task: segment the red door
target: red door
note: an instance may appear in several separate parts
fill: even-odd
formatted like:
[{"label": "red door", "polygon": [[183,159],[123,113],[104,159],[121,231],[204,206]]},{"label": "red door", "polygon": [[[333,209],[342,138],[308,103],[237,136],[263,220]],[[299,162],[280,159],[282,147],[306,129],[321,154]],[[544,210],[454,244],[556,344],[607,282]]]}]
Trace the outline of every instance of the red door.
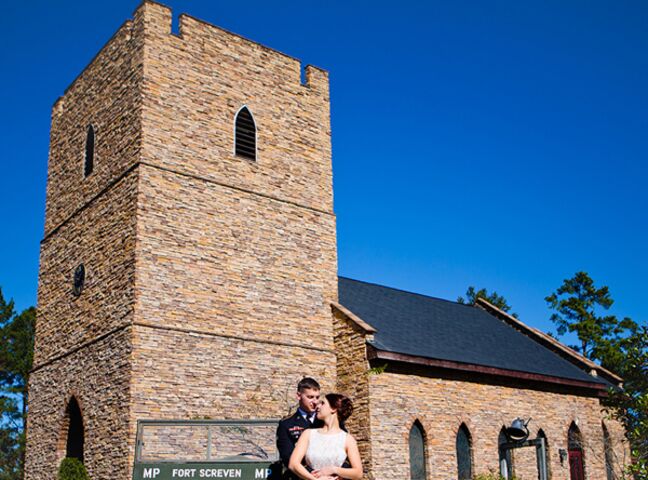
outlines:
[{"label": "red door", "polygon": [[569,453],[570,475],[570,480],[584,480],[584,473],[582,455],[582,450],[571,450],[570,448]]}]

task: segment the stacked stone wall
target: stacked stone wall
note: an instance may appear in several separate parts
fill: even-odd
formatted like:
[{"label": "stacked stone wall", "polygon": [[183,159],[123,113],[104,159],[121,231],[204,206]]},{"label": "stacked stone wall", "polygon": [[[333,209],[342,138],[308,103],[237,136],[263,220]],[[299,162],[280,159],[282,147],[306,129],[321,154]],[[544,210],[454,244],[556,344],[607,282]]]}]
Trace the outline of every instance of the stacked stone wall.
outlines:
[{"label": "stacked stone wall", "polygon": [[[35,367],[55,357],[69,354],[73,350],[132,321],[134,304],[137,172],[133,171],[68,221],[52,236],[43,241],[41,246],[36,343],[34,358]],[[81,263],[85,269],[85,283],[79,296],[74,294],[74,272]]]},{"label": "stacked stone wall", "polygon": [[[408,434],[413,422],[419,419],[425,431],[427,442],[427,466],[430,478],[456,478],[457,468],[455,445],[457,431],[462,423],[466,423],[472,438],[473,474],[499,470],[498,437],[501,428],[517,417],[532,418],[530,427],[533,439],[540,428],[546,434],[549,446],[548,455],[552,480],[569,480],[569,462],[560,463],[559,449],[567,449],[567,436],[570,425],[575,422],[583,436],[586,479],[599,480],[606,478],[602,423],[606,416],[598,399],[594,398],[527,389],[386,372],[370,377],[372,468],[375,478],[387,480],[409,478],[409,459]],[[519,480],[534,480],[538,478],[535,454],[533,447],[514,450],[514,473]],[[611,420],[606,420],[618,457],[627,459],[627,450],[620,427]]]},{"label": "stacked stone wall", "polygon": [[25,474],[26,479],[56,480],[60,462],[66,455],[67,428],[69,421],[65,410],[73,395],[80,405],[85,431],[84,462],[92,479],[128,479],[131,474],[128,416],[129,403],[130,355],[129,326],[111,335],[69,355],[42,366],[30,374],[29,386],[30,396],[27,430],[27,452]]},{"label": "stacked stone wall", "polygon": [[[139,22],[127,21],[67,89],[65,93],[53,106],[48,167],[45,232],[46,237],[124,174],[138,160],[141,141],[141,89],[143,53]],[[92,173],[84,178],[85,152],[87,129],[91,124],[95,131],[94,166]]]},{"label": "stacked stone wall", "polygon": [[[142,419],[280,419],[296,407],[295,386],[303,376],[308,375],[323,379],[322,388],[328,392],[335,386],[330,381],[333,366],[329,364],[327,355],[309,348],[293,348],[271,343],[259,342],[136,325],[133,341],[133,416]],[[162,349],[166,349],[164,357],[159,354]]]},{"label": "stacked stone wall", "polygon": [[[180,19],[180,35],[170,34],[171,11],[157,3],[144,2],[53,106],[45,237],[42,248],[35,366],[31,390],[28,478],[52,478],[62,456],[60,442],[65,443],[65,403],[74,389],[78,394],[85,423],[87,460],[93,478],[128,478],[133,461],[136,423],[139,418],[228,418],[281,417],[294,402],[294,387],[303,374],[317,377],[327,389],[333,389],[335,374],[330,303],[337,295],[335,225],[332,204],[328,79],[325,71],[308,66],[305,85],[300,81],[301,65],[297,60],[185,15]],[[258,159],[254,163],[232,155],[234,113],[245,103],[253,113],[258,127]],[[89,124],[95,129],[94,171],[84,177],[86,131]],[[79,298],[73,295],[72,272],[82,262],[86,268],[86,284]],[[99,421],[106,421],[105,408],[112,413],[107,425],[118,424],[128,430],[110,431],[119,438],[108,438]],[[124,351],[116,352],[112,342],[119,342]],[[136,328],[132,350],[130,325]]]},{"label": "stacked stone wall", "polygon": [[[30,379],[29,419],[27,428],[26,479],[53,479],[65,454],[68,419],[64,411],[73,394],[80,402],[85,431],[84,460],[93,479],[129,478],[130,472],[127,464],[130,344],[127,325],[133,318],[134,298],[137,179],[136,167],[140,146],[141,64],[143,56],[137,33],[138,21],[127,21],[116,33],[53,106],[48,173],[45,234],[41,247],[34,366]],[[88,176],[84,176],[87,125],[95,128],[94,169]],[[74,293],[74,272],[81,263],[85,268],[85,283],[79,296]]]},{"label": "stacked stone wall", "polygon": [[[133,298],[135,219],[137,184],[134,168],[139,157],[141,121],[142,42],[138,40],[139,22],[126,21],[53,106],[48,169],[45,233],[41,246],[35,361],[35,367],[51,358],[65,354],[121,325],[132,310]],[[90,175],[84,176],[87,128],[90,124],[95,128],[94,168]],[[73,293],[73,273],[80,263],[86,267],[86,280],[83,293],[77,298]]]},{"label": "stacked stone wall", "polygon": [[[143,159],[156,165],[326,212],[332,213],[332,184],[328,76],[324,70],[309,66],[306,70],[307,82],[302,84],[299,60],[283,54],[186,15],[180,15],[178,35],[171,34],[171,12],[167,7],[147,2],[143,7],[146,27],[143,123],[144,145]],[[234,156],[234,121],[236,112],[246,104],[254,116],[257,127],[257,162]]]},{"label": "stacked stone wall", "polygon": [[620,479],[624,478],[625,472],[625,468],[632,463],[630,448],[626,438],[626,433],[622,423],[617,420],[608,412],[606,412],[601,422],[601,429],[606,428],[609,434],[609,444],[608,449],[611,466],[616,478]]},{"label": "stacked stone wall", "polygon": [[226,337],[221,335],[147,326],[137,324],[133,338],[133,374],[131,416],[132,427],[140,419],[233,419],[280,419],[296,409],[295,387],[302,376],[312,376],[321,380],[323,391],[332,391],[334,387],[334,367],[330,352],[299,346]]},{"label": "stacked stone wall", "polygon": [[[328,85],[326,72],[312,67],[307,69],[308,82],[302,84],[297,60],[185,15],[180,16],[178,35],[171,33],[171,10],[148,1],[138,10],[144,26],[144,59],[142,119],[142,153],[139,175],[137,263],[133,377],[132,430],[137,419],[206,418],[218,419],[281,418],[294,403],[295,385],[304,374],[316,377],[327,391],[335,387],[335,362],[330,302],[337,299],[335,218],[332,209],[332,193]],[[234,118],[244,104],[252,111],[257,127],[257,161],[234,156]]]},{"label": "stacked stone wall", "polygon": [[159,326],[174,327],[256,340],[281,342],[288,345],[311,347],[327,350],[334,371],[330,299],[336,295],[335,225],[333,216],[254,194],[243,192],[214,183],[144,165],[141,169],[140,188],[137,305],[137,320]]},{"label": "stacked stone wall", "polygon": [[351,398],[354,404],[354,410],[346,425],[357,441],[363,463],[363,467],[367,478],[373,479],[371,468],[372,462],[369,384],[369,378],[372,373],[366,354],[366,332],[342,313],[334,309],[334,328],[335,350],[337,362],[337,391]]}]

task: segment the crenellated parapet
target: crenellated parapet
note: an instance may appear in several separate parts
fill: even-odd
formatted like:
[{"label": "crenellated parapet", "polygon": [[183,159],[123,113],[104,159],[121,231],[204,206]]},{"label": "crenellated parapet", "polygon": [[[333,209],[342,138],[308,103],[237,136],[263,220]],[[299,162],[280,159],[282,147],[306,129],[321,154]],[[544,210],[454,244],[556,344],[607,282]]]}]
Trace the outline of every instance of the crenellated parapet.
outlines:
[{"label": "crenellated parapet", "polygon": [[[326,71],[311,65],[305,66],[306,76],[303,84],[301,72],[302,65],[300,60],[287,54],[205,21],[183,13],[178,16],[177,34],[172,31],[173,13],[172,9],[160,3],[147,0],[134,13],[135,20],[143,25],[145,36],[149,39],[171,36],[177,40],[169,40],[178,46],[205,55],[213,54],[213,47],[222,47],[235,49],[238,62],[255,64],[264,63],[272,68],[272,74],[282,79],[287,84],[299,85],[323,92],[328,90],[328,75]],[[198,62],[206,59],[197,57]]]}]

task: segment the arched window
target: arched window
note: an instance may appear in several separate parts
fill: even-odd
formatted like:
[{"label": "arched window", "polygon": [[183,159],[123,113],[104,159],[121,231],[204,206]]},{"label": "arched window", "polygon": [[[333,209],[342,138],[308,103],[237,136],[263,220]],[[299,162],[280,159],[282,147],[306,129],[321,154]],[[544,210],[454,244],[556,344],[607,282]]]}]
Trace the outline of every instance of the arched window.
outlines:
[{"label": "arched window", "polygon": [[470,433],[466,425],[462,423],[457,433],[456,440],[456,449],[458,473],[458,480],[472,480],[472,442]]},{"label": "arched window", "polygon": [[568,432],[568,451],[570,470],[570,480],[585,480],[583,449],[583,442],[581,432],[573,421]]},{"label": "arched window", "polygon": [[616,480],[616,477],[614,469],[614,453],[611,438],[608,430],[604,423],[602,423],[603,436],[604,444],[605,464],[606,468],[606,476],[607,480]]},{"label": "arched window", "polygon": [[84,448],[84,430],[83,421],[80,408],[78,402],[75,397],[72,397],[69,402],[66,410],[66,414],[68,422],[68,426],[66,446],[66,457],[76,458],[83,462]]},{"label": "arched window", "polygon": [[256,160],[256,126],[252,115],[248,108],[244,106],[238,112],[235,119],[235,155],[252,160]]},{"label": "arched window", "polygon": [[511,449],[506,449],[502,448],[502,445],[508,443],[508,439],[505,433],[505,428],[503,425],[498,437],[499,455],[500,475],[505,479],[513,479],[513,458]]},{"label": "arched window", "polygon": [[410,480],[426,480],[427,476],[426,472],[425,449],[425,439],[423,427],[418,420],[413,425],[409,434],[410,471]]},{"label": "arched window", "polygon": [[[543,430],[539,429],[537,434],[537,438],[541,438],[544,439],[545,450],[545,463],[547,471],[547,478],[550,479],[551,477],[550,453],[550,450],[547,437]],[[537,460],[540,461],[540,459]]]},{"label": "arched window", "polygon": [[88,125],[87,131],[85,149],[84,176],[87,177],[92,173],[94,164],[94,153],[95,135],[94,128],[92,125]]}]

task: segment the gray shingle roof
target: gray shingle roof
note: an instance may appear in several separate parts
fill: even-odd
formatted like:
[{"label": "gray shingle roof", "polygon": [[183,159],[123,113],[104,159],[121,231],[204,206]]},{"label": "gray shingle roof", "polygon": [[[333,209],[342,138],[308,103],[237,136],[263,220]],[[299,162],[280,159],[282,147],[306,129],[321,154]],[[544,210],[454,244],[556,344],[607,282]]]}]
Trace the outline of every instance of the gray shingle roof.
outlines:
[{"label": "gray shingle roof", "polygon": [[389,352],[498,368],[588,382],[606,384],[603,380],[592,376],[496,317],[479,308],[458,303],[346,278],[339,276],[339,303],[377,329],[371,344],[380,350]]}]

